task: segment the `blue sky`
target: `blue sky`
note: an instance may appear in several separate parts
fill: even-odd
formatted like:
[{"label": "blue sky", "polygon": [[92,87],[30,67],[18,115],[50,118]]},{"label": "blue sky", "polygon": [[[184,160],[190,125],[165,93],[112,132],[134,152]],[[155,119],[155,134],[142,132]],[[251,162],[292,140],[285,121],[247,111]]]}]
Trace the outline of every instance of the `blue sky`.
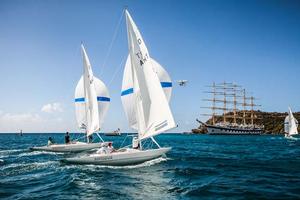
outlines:
[{"label": "blue sky", "polygon": [[200,100],[206,97],[204,86],[214,82],[230,81],[242,85],[260,99],[261,109],[267,111],[286,111],[289,104],[295,112],[300,110],[299,76],[300,72],[300,1],[224,1],[220,0],[204,1],[147,0],[139,1],[72,1],[40,0],[30,1],[0,0],[0,89],[1,93],[0,116],[0,132],[15,132],[22,128],[26,132],[47,132],[78,131],[75,121],[74,98],[75,87],[82,73],[82,60],[80,52],[80,44],[83,40],[92,64],[94,74],[106,83],[110,91],[112,101],[103,128],[104,132],[120,127],[124,132],[129,130],[120,99],[121,82],[123,73],[123,61],[128,52],[125,21],[123,17],[109,56],[108,56],[109,47],[124,6],[126,5],[140,30],[151,56],[166,68],[173,80],[184,79],[190,80],[186,87],[174,86],[171,105],[175,119],[179,126],[176,131],[186,131],[197,126],[195,118],[203,118],[200,114],[207,111],[199,107],[206,105]]}]

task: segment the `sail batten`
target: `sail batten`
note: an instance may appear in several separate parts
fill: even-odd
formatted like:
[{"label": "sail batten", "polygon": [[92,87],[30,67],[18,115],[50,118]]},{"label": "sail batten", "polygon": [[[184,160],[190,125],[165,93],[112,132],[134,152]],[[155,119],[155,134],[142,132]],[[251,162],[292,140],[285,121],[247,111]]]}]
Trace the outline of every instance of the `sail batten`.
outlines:
[{"label": "sail batten", "polygon": [[125,66],[123,80],[121,96],[123,105],[130,125],[133,128],[138,130],[139,138],[141,140],[154,136],[172,128],[176,126],[168,102],[171,95],[172,83],[167,73],[155,60],[151,59],[148,50],[138,29],[127,10],[126,11],[126,19],[128,39],[129,53]]}]

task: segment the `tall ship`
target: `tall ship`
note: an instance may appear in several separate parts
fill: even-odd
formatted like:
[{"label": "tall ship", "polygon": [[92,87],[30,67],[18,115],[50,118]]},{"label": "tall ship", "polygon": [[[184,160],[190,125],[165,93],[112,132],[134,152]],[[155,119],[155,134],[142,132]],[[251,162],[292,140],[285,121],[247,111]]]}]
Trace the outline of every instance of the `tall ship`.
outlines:
[{"label": "tall ship", "polygon": [[201,108],[210,109],[212,112],[203,114],[202,115],[211,117],[206,123],[205,123],[197,119],[200,124],[207,129],[207,133],[213,135],[256,135],[264,133],[264,126],[255,124],[255,121],[259,120],[254,113],[254,109],[259,106],[253,102],[257,99],[252,95],[248,96],[245,89],[241,86],[233,83],[224,82],[219,84],[214,83],[208,87],[210,91],[204,91],[212,96],[208,99],[203,99],[203,101],[210,102],[212,106],[203,107]]}]

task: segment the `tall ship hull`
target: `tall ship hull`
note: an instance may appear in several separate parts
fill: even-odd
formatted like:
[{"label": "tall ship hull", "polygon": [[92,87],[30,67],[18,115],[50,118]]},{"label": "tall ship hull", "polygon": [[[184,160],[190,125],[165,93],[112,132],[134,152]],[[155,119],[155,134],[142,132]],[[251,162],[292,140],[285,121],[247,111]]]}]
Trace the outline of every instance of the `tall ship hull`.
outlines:
[{"label": "tall ship hull", "polygon": [[213,125],[209,125],[200,121],[197,122],[200,122],[207,130],[207,134],[212,135],[259,135],[264,133],[264,129],[263,128],[253,127],[235,127],[231,126]]},{"label": "tall ship hull", "polygon": [[229,127],[215,126],[211,125],[207,125],[206,127],[208,131],[208,134],[213,135],[258,135],[263,134],[263,129],[259,128],[247,128]]}]

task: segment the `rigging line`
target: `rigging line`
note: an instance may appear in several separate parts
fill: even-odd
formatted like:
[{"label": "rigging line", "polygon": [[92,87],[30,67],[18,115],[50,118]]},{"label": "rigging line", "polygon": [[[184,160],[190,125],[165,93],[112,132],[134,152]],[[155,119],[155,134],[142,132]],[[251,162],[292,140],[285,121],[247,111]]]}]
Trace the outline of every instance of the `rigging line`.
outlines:
[{"label": "rigging line", "polygon": [[124,144],[127,139],[128,135],[128,133],[127,133],[123,141],[120,146],[120,148],[122,148]]},{"label": "rigging line", "polygon": [[101,69],[100,74],[102,74],[104,67],[105,69],[106,63],[110,55],[113,45],[115,41],[120,27],[121,21],[122,21],[125,10],[124,8],[123,10],[120,17],[116,27],[111,41],[109,47],[108,51],[105,57],[101,68],[100,67],[100,71]]},{"label": "rigging line", "polygon": [[126,58],[128,57],[125,56],[121,61],[118,67],[114,73],[112,77],[107,86],[108,88],[110,86],[113,81],[120,70],[124,63]]}]

